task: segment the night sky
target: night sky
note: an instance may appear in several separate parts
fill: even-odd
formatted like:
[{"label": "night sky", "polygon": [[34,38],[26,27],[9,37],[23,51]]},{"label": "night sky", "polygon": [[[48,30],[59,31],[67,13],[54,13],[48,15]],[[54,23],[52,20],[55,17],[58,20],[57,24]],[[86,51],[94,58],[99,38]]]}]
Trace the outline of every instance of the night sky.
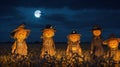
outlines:
[{"label": "night sky", "polygon": [[[46,26],[44,25],[50,24],[56,27],[56,29],[55,42],[66,42],[67,40],[66,36],[73,30],[75,30],[82,35],[81,37],[81,41],[84,42],[91,41],[92,37],[91,31],[92,27],[94,24],[98,24],[102,27],[103,31],[102,33],[103,39],[106,39],[110,33],[115,33],[117,37],[120,37],[120,5],[118,1],[116,0],[15,0],[17,1],[11,0],[0,0],[0,42],[4,42],[13,41],[13,40],[10,36],[10,32],[16,28],[19,25],[24,22],[25,24],[26,22],[26,28],[30,29],[31,31],[31,32],[27,40],[29,42],[41,41],[40,37],[42,32],[40,31]],[[34,15],[34,11],[37,10],[41,10],[42,14],[40,18],[36,18]]]}]

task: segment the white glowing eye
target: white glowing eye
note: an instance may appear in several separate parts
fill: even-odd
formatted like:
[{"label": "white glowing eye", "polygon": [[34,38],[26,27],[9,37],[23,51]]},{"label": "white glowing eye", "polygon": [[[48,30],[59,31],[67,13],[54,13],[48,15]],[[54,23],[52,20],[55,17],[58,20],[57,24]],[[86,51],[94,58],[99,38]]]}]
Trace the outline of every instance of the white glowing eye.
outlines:
[{"label": "white glowing eye", "polygon": [[41,11],[40,10],[36,10],[34,13],[34,15],[36,18],[40,18],[41,14]]}]

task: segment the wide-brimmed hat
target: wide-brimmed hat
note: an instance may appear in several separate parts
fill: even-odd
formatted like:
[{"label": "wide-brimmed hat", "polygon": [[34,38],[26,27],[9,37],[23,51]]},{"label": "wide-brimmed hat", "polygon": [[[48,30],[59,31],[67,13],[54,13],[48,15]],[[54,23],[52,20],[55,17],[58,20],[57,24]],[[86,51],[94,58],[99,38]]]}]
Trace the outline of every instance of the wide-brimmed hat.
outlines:
[{"label": "wide-brimmed hat", "polygon": [[46,25],[45,28],[41,29],[42,33],[44,31],[42,30],[48,29],[52,29],[56,31],[55,26],[50,25]]},{"label": "wide-brimmed hat", "polygon": [[27,25],[23,23],[21,24],[16,28],[25,28],[25,25]]},{"label": "wide-brimmed hat", "polygon": [[107,39],[116,38],[116,35],[112,33],[113,34],[111,34],[107,37],[109,38]]},{"label": "wide-brimmed hat", "polygon": [[25,23],[20,24],[15,30],[14,30],[10,33],[11,37],[14,37],[15,33],[21,29],[21,28],[25,28]]},{"label": "wide-brimmed hat", "polygon": [[120,42],[120,38],[117,38],[115,34],[110,34],[108,38],[108,39],[103,42],[104,44],[108,44],[109,41],[114,40],[118,40],[116,41]]},{"label": "wide-brimmed hat", "polygon": [[74,30],[70,33],[73,34],[77,34],[77,31]]},{"label": "wide-brimmed hat", "polygon": [[55,26],[50,25],[46,25],[44,29],[54,29],[55,31]]},{"label": "wide-brimmed hat", "polygon": [[93,25],[92,31],[95,30],[102,30],[102,28],[97,24],[95,25]]}]

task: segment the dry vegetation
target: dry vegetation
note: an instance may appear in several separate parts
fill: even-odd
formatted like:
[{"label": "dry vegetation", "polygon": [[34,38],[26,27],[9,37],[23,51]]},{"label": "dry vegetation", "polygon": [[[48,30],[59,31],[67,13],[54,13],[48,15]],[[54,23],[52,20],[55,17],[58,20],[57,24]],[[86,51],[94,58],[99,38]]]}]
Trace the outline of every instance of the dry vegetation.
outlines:
[{"label": "dry vegetation", "polygon": [[[63,45],[62,43],[56,44],[56,50],[57,52],[55,57],[47,57],[47,60],[46,58],[41,60],[39,57],[40,53],[41,46],[41,42],[39,45],[39,43],[35,44],[29,44],[28,47],[28,56],[24,58],[18,59],[17,59],[14,57],[13,56],[11,53],[11,48],[12,44],[8,43],[10,44],[0,44],[0,67],[47,67],[45,66],[49,67],[53,66],[51,67],[89,67],[94,65],[99,67],[103,66],[101,67],[110,67],[110,64],[105,64],[108,62],[102,61],[97,61],[97,63],[92,60],[91,59],[89,52],[90,45],[86,43],[82,44],[81,45],[81,46],[83,50],[84,58],[81,58],[76,55],[71,58],[73,59],[67,59],[69,58],[65,56],[65,52],[67,45],[64,43]],[[111,66],[113,67],[112,63]]]}]

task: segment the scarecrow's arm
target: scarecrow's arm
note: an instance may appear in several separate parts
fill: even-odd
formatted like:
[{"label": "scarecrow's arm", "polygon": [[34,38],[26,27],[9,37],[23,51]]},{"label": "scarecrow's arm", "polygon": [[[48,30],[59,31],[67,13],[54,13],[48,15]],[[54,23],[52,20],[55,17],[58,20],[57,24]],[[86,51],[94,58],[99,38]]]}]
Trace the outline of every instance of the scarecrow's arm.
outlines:
[{"label": "scarecrow's arm", "polygon": [[16,46],[16,40],[12,46],[12,54],[15,52]]}]

